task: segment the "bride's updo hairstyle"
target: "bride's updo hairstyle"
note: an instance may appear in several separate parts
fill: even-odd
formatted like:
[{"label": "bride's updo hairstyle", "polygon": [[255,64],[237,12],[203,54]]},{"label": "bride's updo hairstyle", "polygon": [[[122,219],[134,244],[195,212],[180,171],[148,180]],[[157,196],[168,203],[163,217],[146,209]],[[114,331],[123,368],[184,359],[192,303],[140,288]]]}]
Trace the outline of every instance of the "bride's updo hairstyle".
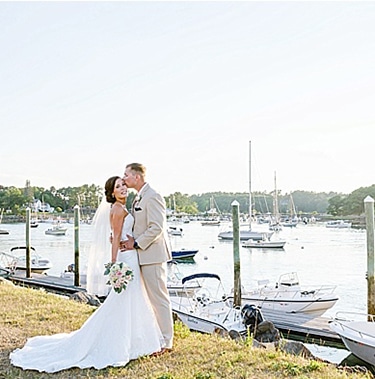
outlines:
[{"label": "bride's updo hairstyle", "polygon": [[115,203],[116,199],[113,195],[114,187],[115,187],[115,183],[117,180],[118,179],[122,179],[118,176],[113,176],[106,181],[105,186],[105,194],[106,200],[107,202],[112,204]]}]

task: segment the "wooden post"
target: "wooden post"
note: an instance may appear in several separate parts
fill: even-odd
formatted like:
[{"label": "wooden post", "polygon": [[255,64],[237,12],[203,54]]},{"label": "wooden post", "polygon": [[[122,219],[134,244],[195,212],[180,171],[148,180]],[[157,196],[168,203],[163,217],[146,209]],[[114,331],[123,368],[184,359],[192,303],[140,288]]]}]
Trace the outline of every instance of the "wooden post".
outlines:
[{"label": "wooden post", "polygon": [[239,252],[240,248],[240,239],[239,216],[239,205],[238,201],[234,200],[231,205],[232,206],[233,238],[233,246],[234,268],[234,307],[241,306],[241,288],[240,267],[240,256]]},{"label": "wooden post", "polygon": [[31,267],[30,260],[31,262],[30,251],[31,251],[30,246],[30,209],[28,206],[26,209],[26,256],[26,278],[30,278],[31,276]]},{"label": "wooden post", "polygon": [[80,220],[79,207],[77,204],[74,208],[74,285],[76,286],[80,286],[80,278],[79,271],[80,273],[79,264],[79,230]]},{"label": "wooden post", "polygon": [[367,251],[367,285],[368,289],[367,300],[367,313],[372,315],[375,314],[375,296],[374,275],[375,271],[374,266],[374,200],[371,196],[367,196],[364,201],[366,220]]}]

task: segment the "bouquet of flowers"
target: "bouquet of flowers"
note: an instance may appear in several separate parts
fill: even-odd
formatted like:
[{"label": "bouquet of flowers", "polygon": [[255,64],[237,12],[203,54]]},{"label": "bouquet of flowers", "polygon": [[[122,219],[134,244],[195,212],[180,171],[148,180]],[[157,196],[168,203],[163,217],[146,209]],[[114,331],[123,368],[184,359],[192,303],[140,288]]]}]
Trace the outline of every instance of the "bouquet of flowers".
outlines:
[{"label": "bouquet of flowers", "polygon": [[114,291],[121,294],[121,291],[126,289],[130,281],[133,280],[134,276],[132,269],[123,262],[116,262],[114,263],[107,263],[105,266],[105,270],[104,275],[110,275],[106,284],[111,285]]}]

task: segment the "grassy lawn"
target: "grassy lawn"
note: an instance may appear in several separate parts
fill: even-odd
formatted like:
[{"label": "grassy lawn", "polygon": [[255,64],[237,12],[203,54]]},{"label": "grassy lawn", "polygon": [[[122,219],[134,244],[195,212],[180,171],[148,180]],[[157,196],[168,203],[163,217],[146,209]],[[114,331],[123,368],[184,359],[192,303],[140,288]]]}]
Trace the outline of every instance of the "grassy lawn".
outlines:
[{"label": "grassy lawn", "polygon": [[371,373],[352,368],[338,368],[334,365],[286,354],[279,351],[258,349],[251,346],[251,341],[236,342],[222,337],[191,332],[179,322],[175,323],[175,340],[173,352],[157,357],[144,357],[131,362],[125,367],[100,370],[90,369],[71,369],[52,374],[41,373],[34,371],[24,371],[10,365],[9,354],[12,350],[23,346],[27,338],[32,336],[74,331],[81,326],[84,321],[95,311],[94,307],[40,290],[35,290],[18,287],[6,281],[0,281],[0,379],[21,378],[122,378],[155,379],[207,379],[230,378],[238,379],[307,378],[325,379],[342,378],[373,378]]}]

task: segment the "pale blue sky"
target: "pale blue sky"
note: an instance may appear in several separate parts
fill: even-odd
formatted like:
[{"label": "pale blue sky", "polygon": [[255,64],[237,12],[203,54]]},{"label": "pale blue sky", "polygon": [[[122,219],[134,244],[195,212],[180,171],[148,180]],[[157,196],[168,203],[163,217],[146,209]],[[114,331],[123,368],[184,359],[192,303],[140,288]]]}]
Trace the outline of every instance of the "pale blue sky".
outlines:
[{"label": "pale blue sky", "polygon": [[0,122],[1,128],[0,185],[22,187],[28,179],[35,186],[75,186],[94,183],[102,186],[107,177],[117,174],[122,175],[126,162],[139,161],[148,167],[148,180],[165,195],[177,191],[190,194],[212,191],[248,191],[248,140],[252,141],[252,189],[272,191],[275,170],[279,189],[283,192],[298,190],[350,192],[357,188],[374,184],[375,66],[375,2],[283,2],[257,1],[225,2],[0,2]]}]

